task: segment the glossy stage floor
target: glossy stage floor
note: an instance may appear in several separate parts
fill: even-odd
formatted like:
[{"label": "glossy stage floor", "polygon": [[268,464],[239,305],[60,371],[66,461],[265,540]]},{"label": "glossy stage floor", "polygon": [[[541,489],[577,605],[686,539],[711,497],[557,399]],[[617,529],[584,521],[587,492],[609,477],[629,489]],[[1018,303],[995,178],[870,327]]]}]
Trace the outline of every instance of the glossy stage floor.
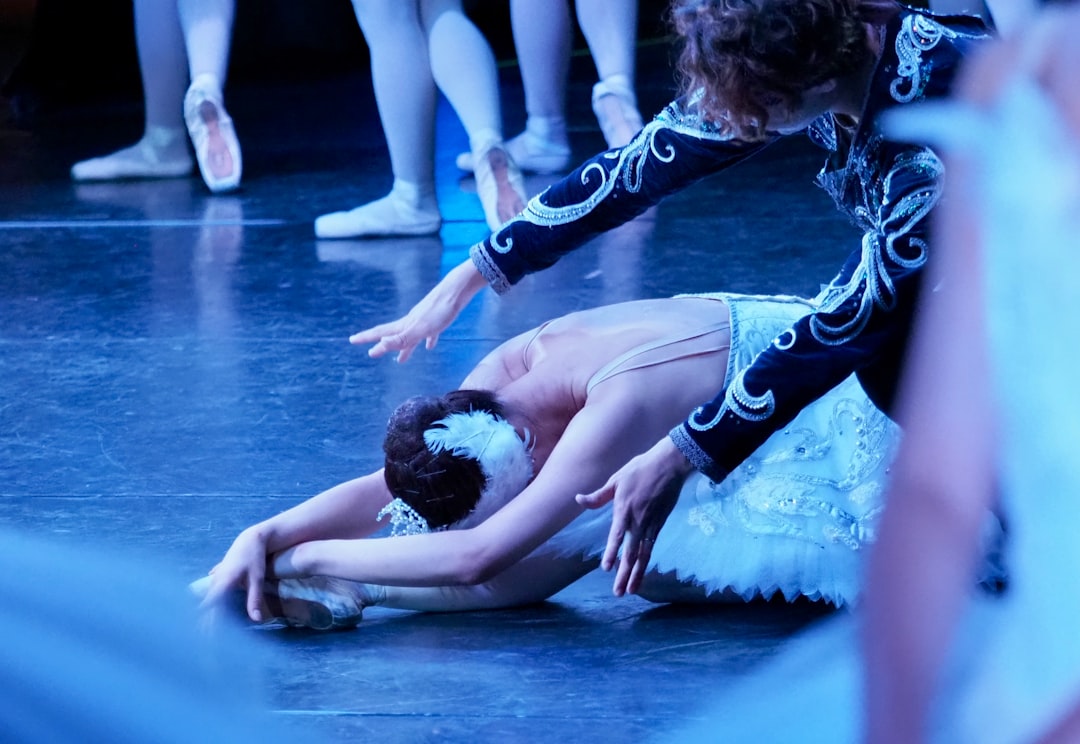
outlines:
[{"label": "glossy stage floor", "polygon": [[[315,215],[380,197],[390,186],[388,161],[366,76],[358,73],[313,80],[240,84],[229,96],[246,157],[242,191],[212,197],[197,179],[74,185],[66,174],[71,162],[132,141],[141,127],[138,103],[83,108],[33,132],[3,129],[0,193],[0,526],[80,545],[103,546],[168,566],[180,582],[200,576],[218,559],[240,529],[340,481],[379,466],[381,430],[392,408],[410,394],[449,390],[482,355],[503,339],[567,311],[624,300],[714,289],[813,294],[859,238],[812,183],[823,156],[804,138],[782,143],[740,167],[702,182],[521,284],[503,299],[487,291],[470,306],[432,352],[420,352],[404,367],[348,345],[349,333],[404,312],[486,232],[471,180],[454,170],[453,158],[465,145],[464,133],[444,101],[438,125],[438,193],[447,223],[437,238],[319,241],[312,236]],[[354,631],[329,634],[251,630],[272,651],[264,695],[283,729],[304,741],[648,741],[695,722],[728,686],[773,654],[789,635],[826,612],[811,604],[758,603],[718,608],[655,606],[637,598],[614,599],[606,575],[594,574],[537,607],[441,616],[372,610]],[[570,94],[575,155],[584,159],[603,145],[587,102],[592,72],[577,60]],[[653,114],[671,92],[666,47],[642,51],[642,107]],[[505,68],[503,93],[509,133],[522,125],[522,96],[515,68]],[[531,177],[527,187],[535,194],[551,179]]]}]

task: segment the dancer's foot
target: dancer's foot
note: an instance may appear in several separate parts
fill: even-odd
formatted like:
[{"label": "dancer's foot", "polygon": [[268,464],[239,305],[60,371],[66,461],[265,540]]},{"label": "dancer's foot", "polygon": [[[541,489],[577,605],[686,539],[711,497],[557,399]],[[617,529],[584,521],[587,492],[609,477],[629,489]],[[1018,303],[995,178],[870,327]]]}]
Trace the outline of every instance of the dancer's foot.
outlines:
[{"label": "dancer's foot", "polygon": [[[323,576],[315,576],[299,579],[287,579],[264,582],[263,603],[270,614],[261,625],[285,625],[320,630],[333,630],[353,627],[361,621],[363,608],[382,603],[385,589],[382,587]],[[239,589],[228,593],[221,607],[247,619],[247,611],[245,606],[246,592]],[[206,576],[189,584],[189,590],[200,600],[205,599],[212,577]]]},{"label": "dancer's foot", "polygon": [[643,126],[642,118],[637,108],[636,97],[625,76],[612,76],[595,84],[592,93],[592,107],[608,146],[612,148],[622,147],[629,143]]},{"label": "dancer's foot", "polygon": [[78,162],[71,169],[71,179],[78,181],[101,181],[129,179],[175,178],[189,175],[194,167],[183,138],[183,130],[160,127],[152,127],[144,134],[143,138],[133,145],[107,155]]},{"label": "dancer's foot", "polygon": [[184,98],[184,115],[203,180],[212,192],[219,193],[236,189],[239,185],[242,171],[241,152],[232,121],[223,105],[223,96],[219,83],[213,75],[203,74],[193,80]]},{"label": "dancer's foot", "polygon": [[363,608],[380,602],[379,587],[330,577],[314,576],[301,579],[285,579],[275,582],[265,582],[265,596],[274,614],[292,627],[300,627],[322,631],[344,629],[356,626],[362,619]]},{"label": "dancer's foot", "polygon": [[396,181],[392,191],[387,196],[351,210],[331,213],[317,217],[314,227],[317,238],[360,238],[431,235],[437,233],[441,226],[441,216],[433,193],[422,196],[417,188]]},{"label": "dancer's foot", "polygon": [[[565,139],[557,140],[542,137],[527,129],[515,137],[505,142],[505,148],[521,171],[540,174],[551,174],[566,170],[571,160],[571,150]],[[471,151],[457,155],[456,166],[463,171],[470,172],[474,171],[474,160]]]},{"label": "dancer's foot", "polygon": [[477,192],[480,199],[489,228],[494,231],[521,212],[525,207],[526,199],[521,172],[502,144],[488,145],[476,153],[473,158]]}]

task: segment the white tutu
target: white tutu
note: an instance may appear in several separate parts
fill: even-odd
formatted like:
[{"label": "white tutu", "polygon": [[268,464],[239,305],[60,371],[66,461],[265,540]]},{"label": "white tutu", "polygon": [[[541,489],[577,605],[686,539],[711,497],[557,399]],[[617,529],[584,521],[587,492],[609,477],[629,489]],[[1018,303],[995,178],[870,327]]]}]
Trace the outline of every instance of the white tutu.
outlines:
[{"label": "white tutu", "polygon": [[[730,590],[747,599],[781,594],[788,599],[803,596],[842,605],[857,597],[864,547],[873,540],[887,471],[900,430],[871,403],[853,376],[801,412],[788,426],[777,432],[719,485],[697,473],[688,480],[654,547],[650,568],[704,586],[708,592]],[[748,365],[773,339],[814,308],[809,301],[794,298],[736,295],[709,295],[726,302],[731,310],[732,342],[727,379]],[[597,556],[604,550],[611,521],[611,505],[599,510],[587,511],[540,549],[563,555]]]}]

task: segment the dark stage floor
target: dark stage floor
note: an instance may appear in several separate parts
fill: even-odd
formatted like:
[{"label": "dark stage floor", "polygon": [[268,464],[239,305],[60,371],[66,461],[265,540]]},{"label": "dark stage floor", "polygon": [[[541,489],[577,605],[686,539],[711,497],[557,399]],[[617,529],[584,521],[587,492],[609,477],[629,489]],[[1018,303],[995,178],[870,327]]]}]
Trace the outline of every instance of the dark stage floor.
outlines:
[{"label": "dark stage floor", "polygon": [[[805,139],[782,143],[741,167],[689,189],[500,298],[487,291],[430,352],[420,352],[405,366],[373,359],[346,342],[350,333],[405,311],[486,232],[479,204],[452,164],[466,137],[447,106],[440,111],[438,189],[447,224],[437,239],[317,242],[311,228],[315,216],[381,196],[391,184],[388,161],[364,74],[290,83],[253,83],[230,91],[230,107],[244,146],[246,182],[235,196],[210,196],[198,179],[77,185],[66,177],[70,163],[135,139],[141,127],[138,103],[80,108],[32,132],[0,130],[0,526],[154,557],[189,579],[201,575],[219,558],[239,529],[341,481],[381,465],[379,443],[388,413],[408,395],[448,390],[497,342],[558,314],[603,303],[705,290],[814,293],[859,237],[811,184],[822,157]],[[610,597],[608,576],[594,574],[540,606],[511,611],[432,616],[374,610],[356,630],[328,635],[253,630],[276,651],[265,691],[282,727],[302,741],[644,741],[691,723],[733,681],[772,654],[786,637],[823,613],[812,605],[762,604],[708,609],[678,608]],[[603,144],[587,104],[592,71],[581,68],[571,89],[575,153],[586,157]],[[642,49],[642,101],[654,110],[670,91],[666,49]],[[522,124],[520,88],[514,68],[506,68],[504,90],[509,134]],[[530,178],[532,193],[547,182]]]}]

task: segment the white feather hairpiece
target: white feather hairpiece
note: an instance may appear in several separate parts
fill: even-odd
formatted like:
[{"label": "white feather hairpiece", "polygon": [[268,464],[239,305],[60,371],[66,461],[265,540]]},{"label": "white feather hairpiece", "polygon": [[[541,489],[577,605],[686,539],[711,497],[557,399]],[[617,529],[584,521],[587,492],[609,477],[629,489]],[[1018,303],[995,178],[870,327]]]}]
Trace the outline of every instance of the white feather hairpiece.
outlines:
[{"label": "white feather hairpiece", "polygon": [[472,459],[478,462],[487,482],[473,511],[454,524],[454,528],[467,528],[481,523],[524,489],[533,476],[532,438],[527,429],[523,440],[509,422],[483,409],[451,414],[437,422],[424,432],[424,442],[434,455],[447,450],[454,456]]}]

